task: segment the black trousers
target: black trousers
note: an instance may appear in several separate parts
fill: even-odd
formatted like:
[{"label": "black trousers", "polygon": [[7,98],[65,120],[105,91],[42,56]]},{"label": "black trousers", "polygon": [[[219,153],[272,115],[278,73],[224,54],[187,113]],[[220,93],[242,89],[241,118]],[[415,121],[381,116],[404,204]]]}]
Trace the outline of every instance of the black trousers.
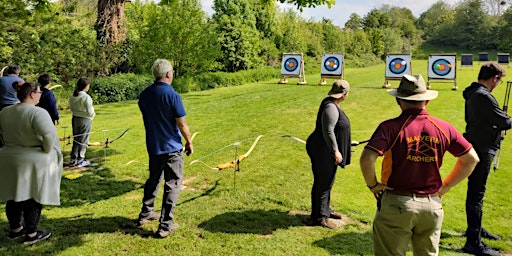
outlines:
[{"label": "black trousers", "polygon": [[151,214],[154,210],[154,203],[163,177],[165,181],[164,188],[161,213],[159,229],[169,230],[174,220],[174,212],[179,195],[183,178],[183,172],[184,160],[183,151],[181,151],[160,155],[149,155],[149,169],[150,173],[144,187],[144,194],[141,211],[139,218],[144,218]]},{"label": "black trousers", "polygon": [[477,151],[480,161],[476,166],[472,173],[468,178],[468,185],[466,203],[467,225],[466,236],[467,234],[467,243],[475,246],[479,244],[481,240],[480,232],[482,228],[483,202],[484,196],[486,189],[486,184],[490,171],[494,156],[493,154],[485,153],[482,154]]},{"label": "black trousers", "polygon": [[311,160],[312,166],[312,170],[314,179],[311,191],[311,202],[312,206],[311,213],[311,219],[318,222],[329,217],[332,210],[330,207],[331,191],[335,178],[338,166],[336,164],[333,156],[326,147],[318,147],[315,143],[308,140],[308,144],[306,146],[307,152]]},{"label": "black trousers", "polygon": [[12,200],[7,201],[6,208],[6,213],[9,223],[11,231],[23,226],[22,220],[24,221],[27,234],[37,232],[41,214],[42,204],[39,203],[32,199],[24,201],[20,202],[16,202]]}]

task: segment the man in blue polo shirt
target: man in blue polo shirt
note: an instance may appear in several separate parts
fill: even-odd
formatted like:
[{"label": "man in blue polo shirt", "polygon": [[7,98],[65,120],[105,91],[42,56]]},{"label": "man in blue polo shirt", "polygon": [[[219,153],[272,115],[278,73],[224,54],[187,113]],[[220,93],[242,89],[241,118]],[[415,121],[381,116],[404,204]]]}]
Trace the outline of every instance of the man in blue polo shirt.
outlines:
[{"label": "man in blue polo shirt", "polygon": [[[184,151],[188,157],[194,152],[189,128],[185,119],[186,112],[179,94],[172,88],[173,70],[171,63],[164,59],[157,59],[152,66],[152,72],[155,79],[154,83],[143,90],[140,95],[138,104],[141,111],[146,132],[146,144],[149,157],[149,177],[145,184],[141,211],[137,222],[139,226],[146,224],[153,220],[159,219],[160,223],[156,236],[163,239],[179,227],[174,221],[174,212],[183,177]],[[165,180],[161,214],[154,212],[154,203],[163,176]],[[184,149],[182,143],[182,135],[186,142]]]},{"label": "man in blue polo shirt", "polygon": [[[419,75],[412,76],[404,75],[401,80],[398,89],[388,90],[402,110],[400,116],[383,122],[379,125],[361,154],[360,165],[365,180],[368,187],[380,204],[373,223],[373,242],[375,255],[405,255],[409,243],[412,243],[413,255],[438,255],[442,223],[444,215],[441,196],[463,180],[470,174],[479,160],[477,155],[471,144],[449,123],[432,116],[425,110],[429,100],[435,99],[438,95],[437,91],[427,90],[424,79]],[[447,151],[459,159],[446,178],[442,179],[440,171],[444,155]],[[382,162],[381,181],[376,180],[375,165],[378,156],[384,156]]]},{"label": "man in blue polo shirt", "polygon": [[7,75],[0,77],[0,110],[7,106],[13,105],[19,102],[18,97],[17,99],[16,92],[12,85],[15,82],[24,82],[24,80],[19,77],[20,68],[17,64],[8,66],[6,71]]}]

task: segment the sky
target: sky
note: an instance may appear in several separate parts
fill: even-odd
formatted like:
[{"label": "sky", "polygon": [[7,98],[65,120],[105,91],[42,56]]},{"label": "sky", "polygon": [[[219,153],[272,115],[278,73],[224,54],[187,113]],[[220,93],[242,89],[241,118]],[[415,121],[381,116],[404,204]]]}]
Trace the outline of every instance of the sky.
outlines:
[{"label": "sky", "polygon": [[[357,13],[362,18],[371,10],[375,8],[379,9],[382,5],[387,4],[391,6],[401,7],[405,7],[411,10],[414,16],[417,18],[428,9],[439,0],[336,0],[336,4],[329,9],[327,6],[321,6],[314,8],[304,8],[301,16],[308,20],[311,18],[317,21],[321,21],[323,17],[332,20],[334,25],[341,27],[344,27],[345,22],[347,21],[352,13]],[[204,11],[210,15],[213,13],[213,0],[200,0]],[[286,10],[291,8],[297,11],[294,5],[288,4],[284,5],[280,4],[282,10]],[[458,2],[460,0],[444,0],[444,2],[452,5]]]}]

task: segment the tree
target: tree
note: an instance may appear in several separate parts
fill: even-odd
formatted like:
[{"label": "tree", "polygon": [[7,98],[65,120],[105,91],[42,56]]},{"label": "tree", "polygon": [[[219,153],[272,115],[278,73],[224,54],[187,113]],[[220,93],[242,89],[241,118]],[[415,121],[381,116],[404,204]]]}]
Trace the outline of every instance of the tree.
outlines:
[{"label": "tree", "polygon": [[419,18],[415,22],[418,29],[422,30],[424,32],[422,37],[426,40],[433,36],[436,31],[443,26],[453,24],[454,20],[454,13],[451,6],[443,1],[438,1],[431,6],[428,10],[421,14]]},{"label": "tree", "polygon": [[[301,12],[304,7],[313,8],[319,5],[327,5],[329,9],[332,5],[334,5],[336,1],[334,0],[276,0],[282,3],[292,3],[297,6],[297,7]],[[269,3],[275,1],[273,0],[259,0],[265,3]]]},{"label": "tree", "polygon": [[219,47],[214,36],[214,29],[207,23],[206,16],[202,9],[198,0],[178,0],[171,3],[158,5],[154,3],[143,4],[139,2],[132,3],[127,10],[129,16],[128,23],[130,30],[128,37],[131,45],[130,60],[135,66],[139,72],[148,72],[156,58],[167,58],[173,65],[175,72],[175,77],[214,70],[218,67],[215,60],[219,57]]},{"label": "tree", "polygon": [[363,28],[363,21],[361,17],[356,13],[352,13],[347,21],[344,25],[345,29],[350,29],[354,31],[355,31],[359,30]]},{"label": "tree", "polygon": [[224,65],[224,69],[229,72],[233,72],[253,68],[258,66],[263,62],[259,57],[260,46],[259,48],[259,32],[256,28],[256,17],[251,4],[251,0],[214,0],[214,8],[215,12],[212,17],[213,20],[216,24],[216,30],[218,34],[221,50],[223,56],[222,61]]}]

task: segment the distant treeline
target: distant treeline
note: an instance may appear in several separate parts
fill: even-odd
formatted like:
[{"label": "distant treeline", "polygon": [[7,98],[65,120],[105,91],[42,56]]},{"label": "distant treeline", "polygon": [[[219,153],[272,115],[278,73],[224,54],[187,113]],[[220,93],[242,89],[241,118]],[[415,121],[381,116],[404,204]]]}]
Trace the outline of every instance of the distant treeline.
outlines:
[{"label": "distant treeline", "polygon": [[452,6],[440,0],[416,18],[409,9],[385,5],[370,11],[363,17],[353,13],[343,28],[336,26],[328,18],[321,21],[305,20],[294,10],[281,11],[271,1],[251,0],[214,0],[214,13],[211,17],[202,10],[199,0],[169,0],[158,3],[136,0],[124,4],[124,21],[118,29],[126,32],[126,41],[107,50],[104,45],[98,42],[95,28],[97,0],[62,0],[54,2],[42,0],[11,0],[0,2],[0,65],[19,64],[22,69],[22,77],[33,81],[40,73],[49,73],[59,83],[72,85],[80,76],[97,77],[121,73],[148,74],[155,58],[165,58],[171,60],[175,68],[177,78],[185,78],[209,72],[233,72],[280,65],[282,53],[302,52],[306,61],[319,62],[323,53],[344,53],[348,67],[364,66],[381,62],[388,53],[410,53],[425,42],[438,47],[456,47],[466,50],[484,50],[509,52],[512,44],[512,9],[507,1],[493,1],[467,0]]}]

